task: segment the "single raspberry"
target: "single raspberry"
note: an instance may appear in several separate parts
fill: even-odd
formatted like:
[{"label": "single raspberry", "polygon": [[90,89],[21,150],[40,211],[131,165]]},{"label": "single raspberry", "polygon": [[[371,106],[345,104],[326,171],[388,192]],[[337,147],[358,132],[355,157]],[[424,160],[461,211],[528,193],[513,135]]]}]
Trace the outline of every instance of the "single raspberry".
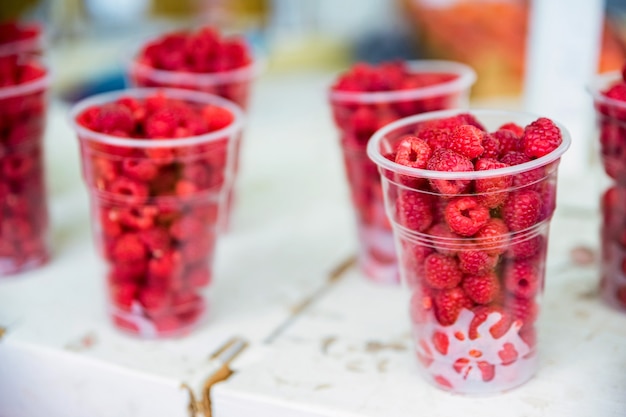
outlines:
[{"label": "single raspberry", "polygon": [[396,210],[397,219],[398,223],[408,229],[419,232],[425,231],[431,224],[433,219],[432,210],[432,203],[433,197],[429,194],[407,190],[401,190],[397,199]]},{"label": "single raspberry", "polygon": [[513,344],[508,342],[503,344],[503,348],[498,352],[498,356],[500,357],[502,365],[506,366],[511,364],[515,362],[518,358],[518,353]]},{"label": "single raspberry", "polygon": [[183,179],[189,180],[195,184],[197,188],[203,189],[208,187],[212,184],[212,180],[211,169],[209,165],[199,162],[195,163],[187,163],[183,164],[181,175]]},{"label": "single raspberry", "polygon": [[432,150],[426,141],[415,136],[407,135],[400,140],[396,148],[396,153],[395,162],[407,166],[414,168],[424,169],[432,154]]},{"label": "single raspberry", "polygon": [[463,277],[463,273],[459,268],[458,263],[454,258],[443,255],[437,253],[433,253],[426,258],[424,266],[425,268],[425,274],[424,278],[426,283],[431,287],[435,289],[448,289],[456,287],[461,281]]},{"label": "single raspberry", "polygon": [[511,243],[505,256],[509,258],[517,259],[521,260],[533,257],[543,249],[545,244],[545,240],[543,236],[539,235],[534,236],[530,235],[521,235],[516,237]]},{"label": "single raspberry", "polygon": [[446,147],[451,150],[470,159],[474,159],[482,155],[484,151],[484,149],[482,145],[483,133],[480,129],[470,125],[462,125],[452,130],[449,135]]},{"label": "single raspberry", "polygon": [[206,225],[201,222],[193,216],[183,215],[171,225],[170,229],[169,229],[171,237],[180,241],[184,241],[190,239],[199,234],[203,234],[206,229]]},{"label": "single raspberry", "polygon": [[167,335],[172,332],[175,332],[181,328],[181,322],[177,317],[166,314],[160,314],[151,318],[154,325],[158,333]]},{"label": "single raspberry", "polygon": [[113,103],[102,105],[94,119],[92,129],[102,133],[109,134],[116,132],[122,132],[129,134],[135,130],[135,124],[132,113],[125,107],[117,104]]},{"label": "single raspberry", "polygon": [[118,308],[125,311],[130,311],[133,301],[137,298],[138,288],[135,284],[129,283],[119,283],[121,284],[114,285],[110,287],[110,294],[113,304]]},{"label": "single raspberry", "polygon": [[524,128],[514,123],[510,122],[511,123],[506,123],[501,126],[500,126],[498,130],[508,130],[512,132],[520,139],[524,132]]},{"label": "single raspberry", "polygon": [[491,135],[498,140],[500,147],[498,156],[495,158],[501,157],[505,155],[510,152],[520,152],[523,150],[520,138],[522,134],[518,135],[511,130],[501,128],[491,134]]},{"label": "single raspberry", "polygon": [[539,118],[526,127],[521,140],[524,152],[528,157],[535,158],[539,158],[550,153],[559,147],[562,142],[562,135],[560,129],[549,118]]},{"label": "single raspberry", "polygon": [[161,255],[160,257],[151,259],[148,264],[148,273],[150,277],[150,282],[159,284],[165,288],[173,288],[172,283],[173,285],[172,279],[181,274],[183,265],[182,262],[182,258],[180,252],[173,250],[169,250]]},{"label": "single raspberry", "polygon": [[[546,177],[546,173],[544,167],[539,167],[528,171],[519,173],[513,176],[513,187],[527,187],[533,184],[537,184]],[[504,155],[500,160],[502,162],[511,166],[523,164],[530,161],[530,158],[525,155],[524,153],[512,151]]]},{"label": "single raspberry", "polygon": [[459,264],[461,271],[467,274],[478,275],[486,273],[493,270],[496,266],[499,259],[499,255],[492,255],[475,247],[471,249],[463,249],[458,252]]},{"label": "single raspberry", "polygon": [[117,209],[117,217],[119,220],[120,224],[127,228],[137,230],[144,230],[153,227],[157,215],[159,211],[157,207],[149,205],[142,205],[140,206],[134,206],[124,207]]},{"label": "single raspberry", "polygon": [[445,333],[441,332],[435,332],[432,337],[433,345],[438,352],[443,355],[447,355],[449,346],[449,341],[448,337]]},{"label": "single raspberry", "polygon": [[[505,201],[508,195],[507,191],[512,185],[513,181],[513,177],[509,175],[503,175],[494,177],[475,180],[475,192],[479,194],[479,199],[482,204],[489,208],[497,208]],[[475,163],[475,171],[485,171],[510,167],[508,165],[495,159],[481,158]]]},{"label": "single raspberry", "polygon": [[146,259],[148,253],[146,248],[137,234],[133,233],[126,233],[118,238],[113,248],[112,254],[114,262],[137,262]]},{"label": "single raspberry", "polygon": [[542,207],[542,203],[541,198],[537,192],[530,190],[521,190],[510,194],[502,209],[503,218],[508,228],[512,231],[519,231],[524,230],[534,225],[538,222]]},{"label": "single raspberry", "polygon": [[140,292],[138,298],[140,302],[148,314],[153,315],[157,315],[166,311],[169,304],[169,297],[167,291],[163,289],[153,288],[143,288]]},{"label": "single raspberry", "polygon": [[117,237],[121,235],[123,231],[122,226],[120,225],[118,213],[116,210],[112,210],[102,209],[100,212],[100,230],[105,236],[110,237]]},{"label": "single raspberry", "polygon": [[533,298],[538,291],[541,285],[541,279],[534,262],[525,260],[523,260],[505,264],[503,271],[504,284],[506,288],[510,293],[522,298]]},{"label": "single raspberry", "polygon": [[149,193],[149,189],[145,183],[132,180],[125,177],[118,177],[109,184],[107,188],[107,191],[127,199],[131,203],[142,203],[147,197]]},{"label": "single raspberry", "polygon": [[475,241],[478,247],[482,249],[485,253],[492,255],[500,255],[506,251],[508,247],[509,237],[509,230],[505,223],[500,219],[496,218],[492,218],[475,234]]},{"label": "single raspberry", "polygon": [[211,105],[205,106],[202,111],[202,115],[208,123],[208,131],[213,131],[221,129],[231,124],[234,120],[234,115],[228,110],[222,107]]},{"label": "single raspberry", "polygon": [[143,181],[149,181],[154,179],[158,173],[158,167],[153,161],[142,159],[134,159],[126,158],[122,160],[121,165],[123,174],[134,180]]},{"label": "single raspberry", "polygon": [[26,155],[5,155],[2,159],[2,172],[7,179],[15,181],[26,179],[32,175],[34,170],[37,169],[36,162],[34,159]]},{"label": "single raspberry", "polygon": [[455,286],[455,288],[443,290],[437,293],[434,298],[435,312],[438,321],[441,325],[446,326],[454,324],[463,308],[470,309],[473,305],[472,301],[467,296],[461,288]]},{"label": "single raspberry", "polygon": [[485,322],[490,314],[496,313],[500,315],[500,320],[494,324],[488,329],[493,338],[497,339],[505,335],[511,326],[512,324],[512,318],[502,307],[495,305],[482,305],[473,308],[474,317],[471,322],[469,328],[468,335],[471,340],[474,340],[482,336],[478,332],[478,327]]},{"label": "single raspberry", "polygon": [[428,144],[432,151],[445,147],[448,141],[448,131],[446,130],[433,128],[431,129],[426,129],[420,130],[417,136]]},{"label": "single raspberry", "polygon": [[495,135],[487,133],[483,133],[482,143],[481,143],[484,150],[482,157],[483,158],[498,159],[501,153],[501,147],[499,139]]},{"label": "single raspberry", "polygon": [[110,265],[110,271],[108,277],[111,282],[140,282],[144,277],[147,270],[147,263],[144,261],[134,261],[132,262],[115,262]]},{"label": "single raspberry", "polygon": [[485,361],[479,361],[478,360],[477,365],[481,373],[482,381],[487,382],[492,381],[495,376],[495,366]]},{"label": "single raspberry", "polygon": [[467,196],[468,197],[459,197],[450,201],[445,210],[445,218],[448,225],[452,231],[462,236],[471,236],[478,232],[490,219],[489,209],[480,204],[476,198]]},{"label": "single raspberry", "polygon": [[450,256],[454,256],[459,249],[458,244],[461,237],[450,230],[447,224],[443,223],[439,223],[432,226],[426,233],[432,237],[432,244],[436,251],[444,255]]},{"label": "single raspberry", "polygon": [[468,297],[478,304],[488,304],[495,300],[500,292],[500,283],[497,275],[492,271],[479,275],[466,275],[463,280],[462,286]]},{"label": "single raspberry", "polygon": [[[432,156],[427,165],[427,170],[449,172],[466,172],[473,171],[474,167],[471,161],[466,157],[448,149],[442,148],[434,151]],[[430,181],[434,189],[445,195],[454,195],[463,192],[470,184],[471,180],[447,180],[441,179]]]},{"label": "single raspberry", "polygon": [[506,298],[504,302],[505,309],[509,312],[514,320],[520,321],[522,325],[533,324],[536,320],[539,313],[539,307],[533,298],[525,298],[512,295]]},{"label": "single raspberry", "polygon": [[170,236],[166,229],[159,227],[153,227],[139,232],[139,238],[146,246],[152,257],[158,258],[164,255],[171,247]]}]

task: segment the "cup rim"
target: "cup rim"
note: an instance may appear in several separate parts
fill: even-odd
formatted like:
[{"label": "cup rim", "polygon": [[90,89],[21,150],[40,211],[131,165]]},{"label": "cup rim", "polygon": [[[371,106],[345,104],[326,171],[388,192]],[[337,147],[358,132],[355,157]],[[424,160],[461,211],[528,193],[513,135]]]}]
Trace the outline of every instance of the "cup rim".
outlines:
[{"label": "cup rim", "polygon": [[41,77],[27,82],[11,86],[4,87],[0,87],[0,100],[29,94],[46,89],[50,85],[51,77],[50,69],[39,59],[32,59],[35,63],[45,70],[45,74]]},{"label": "cup rim", "polygon": [[529,112],[485,109],[453,109],[429,112],[400,119],[389,124],[375,132],[368,142],[367,147],[368,157],[378,166],[397,173],[413,177],[449,180],[473,180],[515,175],[544,166],[559,159],[571,144],[571,137],[569,131],[559,122],[552,120],[562,132],[562,143],[553,151],[541,157],[522,164],[490,170],[453,172],[435,171],[410,167],[395,162],[385,158],[379,150],[380,144],[387,134],[399,128],[424,121],[467,113],[471,114],[479,120],[481,115],[495,115],[508,116],[512,119],[521,115],[536,119],[542,116]]},{"label": "cup rim", "polygon": [[[88,97],[74,104],[68,113],[69,123],[77,133],[80,140],[87,140],[115,146],[143,148],[177,148],[202,144],[222,139],[226,136],[230,136],[242,130],[245,119],[244,111],[233,102],[216,95],[197,91],[164,87],[156,88],[134,88],[118,90],[99,94]],[[164,93],[166,97],[199,103],[216,105],[223,107],[232,112],[234,119],[232,123],[218,130],[204,134],[179,138],[153,140],[148,138],[122,138],[88,129],[77,122],[78,115],[91,106],[104,104],[112,102],[122,97],[129,97],[142,99],[160,92]]]},{"label": "cup rim", "polygon": [[404,90],[398,90],[367,92],[358,92],[342,91],[332,90],[332,84],[329,88],[329,97],[332,102],[342,102],[347,101],[352,102],[369,103],[413,100],[428,97],[444,95],[470,88],[475,82],[477,78],[475,70],[468,65],[453,61],[439,60],[410,60],[406,61],[413,73],[426,72],[457,73],[460,76],[452,80],[430,86]]},{"label": "cup rim", "polygon": [[622,72],[619,70],[598,74],[586,87],[586,89],[595,101],[617,107],[626,108],[626,102],[607,97],[602,92],[605,90],[614,82],[622,79]]}]

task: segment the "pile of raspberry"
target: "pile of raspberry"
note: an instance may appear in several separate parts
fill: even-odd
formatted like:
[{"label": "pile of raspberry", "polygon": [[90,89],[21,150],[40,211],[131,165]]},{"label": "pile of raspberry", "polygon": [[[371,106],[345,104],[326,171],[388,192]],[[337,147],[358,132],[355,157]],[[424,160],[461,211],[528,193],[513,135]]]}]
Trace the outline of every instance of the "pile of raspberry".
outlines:
[{"label": "pile of raspberry", "polygon": [[623,70],[621,79],[602,92],[603,96],[613,102],[596,103],[596,107],[599,113],[600,135],[601,154],[604,167],[607,174],[621,186],[626,186],[626,129],[625,125],[626,121],[626,64]]},{"label": "pile of raspberry", "polygon": [[[475,317],[467,332],[470,339],[480,337],[475,331],[491,311],[502,313],[502,319],[490,329],[494,339],[504,335],[515,319],[521,323],[520,336],[529,344],[534,343],[534,324],[538,308],[535,300],[543,286],[547,228],[540,224],[550,218],[555,206],[555,163],[513,175],[499,175],[473,180],[428,179],[420,176],[395,175],[390,179],[397,185],[390,187],[391,198],[396,202],[393,221],[401,227],[401,251],[402,267],[409,285],[413,289],[412,318],[417,325],[431,318],[443,327],[455,324],[462,308],[474,312]],[[398,164],[423,170],[447,172],[466,172],[496,170],[529,162],[553,152],[562,142],[561,131],[550,119],[540,118],[524,127],[509,123],[490,133],[471,114],[461,114],[453,117],[424,122],[418,126],[416,132],[398,139],[395,153],[386,156]]]},{"label": "pile of raspberry", "polygon": [[[205,145],[153,148],[126,147],[83,140],[84,174],[88,183],[92,188],[94,209],[101,251],[109,264],[108,282],[114,307],[113,316],[117,325],[132,332],[140,332],[142,320],[150,322],[158,334],[165,334],[179,330],[196,321],[204,307],[199,290],[211,281],[211,264],[216,237],[215,232],[220,191],[224,181],[227,158],[228,138],[224,137]],[[142,100],[126,97],[111,103],[89,108],[78,115],[78,123],[90,130],[118,137],[153,142],[156,147],[161,139],[183,138],[216,131],[234,122],[232,113],[224,108],[208,105],[198,106],[158,94]]]},{"label": "pile of raspberry", "polygon": [[[374,101],[363,101],[342,98],[331,101],[335,121],[343,134],[342,141],[344,145],[357,149],[364,149],[369,139],[375,131],[395,120],[411,115],[454,107],[457,94],[417,98],[389,97]],[[338,78],[330,90],[334,92],[343,93],[363,93],[364,97],[368,93],[393,92],[406,92],[436,85],[448,83],[458,78],[457,74],[416,72],[404,61],[398,62],[387,62],[376,66],[363,63],[356,64]]]},{"label": "pile of raspberry", "polygon": [[[141,87],[170,87],[187,88],[214,94],[231,100],[245,108],[247,101],[251,79],[234,78],[228,81],[221,80],[213,82],[191,81],[189,77],[185,78],[184,74],[196,74],[203,76],[214,74],[223,74],[227,72],[250,66],[254,62],[250,48],[244,39],[239,37],[225,37],[211,27],[203,27],[196,31],[176,32],[166,34],[146,44],[135,59],[136,63],[148,68],[170,72],[167,77],[158,77],[136,66],[131,67],[130,75],[134,85]],[[184,75],[178,78],[176,74]]]},{"label": "pile of raspberry", "polygon": [[[0,52],[5,50],[5,46],[19,42],[26,42],[30,41],[35,42],[41,35],[41,26],[34,24],[24,24],[13,21],[8,21],[4,22],[0,22]],[[39,52],[35,50],[31,50],[27,52]],[[18,52],[15,50],[11,52]]]},{"label": "pile of raspberry", "polygon": [[[13,273],[41,263],[47,259],[46,232],[48,224],[44,183],[41,141],[45,124],[46,101],[45,94],[47,87],[43,84],[38,87],[37,82],[46,76],[46,70],[34,60],[24,60],[15,56],[0,57],[0,94],[5,95],[0,100],[0,273]],[[27,88],[26,92],[15,92],[14,87]]]}]

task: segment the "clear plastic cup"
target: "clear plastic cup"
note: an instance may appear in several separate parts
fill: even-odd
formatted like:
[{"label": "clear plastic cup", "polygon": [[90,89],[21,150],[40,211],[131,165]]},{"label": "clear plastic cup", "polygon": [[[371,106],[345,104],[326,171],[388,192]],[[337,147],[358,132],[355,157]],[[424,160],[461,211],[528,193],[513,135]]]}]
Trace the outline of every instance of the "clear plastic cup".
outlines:
[{"label": "clear plastic cup", "polygon": [[[44,176],[43,147],[42,139],[45,128],[47,105],[47,93],[51,82],[46,67],[33,57],[26,59],[20,59],[20,65],[34,65],[46,72],[43,76],[21,84],[0,88],[0,200],[2,209],[0,213],[0,276],[7,276],[37,267],[47,262],[49,258],[49,239],[47,203]],[[11,59],[7,57],[1,59]]]},{"label": "clear plastic cup", "polygon": [[[459,111],[441,111],[401,119],[379,130],[368,143],[368,154],[380,170],[387,214],[391,220],[403,283],[410,292],[410,316],[419,370],[426,380],[440,388],[457,393],[478,394],[501,392],[520,385],[532,377],[538,366],[535,323],[538,316],[544,283],[549,225],[555,206],[557,170],[560,157],[570,144],[570,136],[561,125],[563,142],[554,152],[530,162],[495,170],[463,172],[445,172],[417,169],[398,164],[389,159],[401,137],[414,131],[421,123],[455,115]],[[506,123],[513,122],[525,127],[538,116],[515,112],[482,110],[470,112],[491,132]],[[519,207],[530,207],[533,216],[518,217]],[[462,225],[468,218],[482,220],[469,227]],[[479,188],[490,192],[472,192],[481,181]],[[407,202],[412,203],[408,213]]]},{"label": "clear plastic cup", "polygon": [[[391,227],[386,217],[378,172],[374,163],[367,158],[366,149],[367,141],[376,130],[393,121],[407,116],[431,111],[456,108],[464,108],[468,106],[470,89],[476,78],[475,72],[468,66],[453,61],[413,61],[408,63],[413,73],[430,73],[458,75],[455,79],[426,87],[402,90],[374,92],[359,92],[331,91],[329,97],[335,122],[340,132],[340,140],[351,198],[355,211],[359,243],[358,254],[358,263],[360,268],[368,278],[377,283],[396,284],[400,281]],[[372,122],[362,123],[364,119]]]},{"label": "clear plastic cup", "polygon": [[[255,61],[244,67],[226,71],[210,73],[196,73],[177,71],[171,71],[156,69],[141,62],[136,58],[131,61],[128,70],[128,77],[131,87],[166,87],[188,89],[216,95],[232,101],[241,107],[244,111],[248,108],[249,98],[253,82],[258,75],[261,67],[259,61]],[[227,203],[221,229],[226,230],[230,223],[230,214],[235,203],[235,191],[234,184],[228,191]],[[239,158],[242,140],[241,136],[236,138],[235,149],[235,174],[239,171]]]},{"label": "clear plastic cup", "polygon": [[[110,313],[114,323],[118,328],[145,338],[179,336],[187,333],[196,325],[208,307],[202,290],[210,284],[220,208],[225,204],[226,192],[234,178],[234,144],[243,127],[243,112],[236,104],[216,96],[187,90],[169,89],[130,89],[91,97],[76,104],[71,111],[71,121],[80,141],[83,176],[90,194],[95,239],[101,255],[106,263]],[[165,93],[165,97],[183,101],[194,106],[214,105],[229,110],[234,116],[233,122],[222,129],[198,136],[170,139],[132,139],[107,135],[90,130],[78,123],[78,117],[88,108],[113,102],[124,96],[141,100],[157,92]],[[147,179],[137,179],[138,175]]]},{"label": "clear plastic cup", "polygon": [[622,80],[622,72],[616,71],[597,76],[588,89],[593,98],[596,112],[596,121],[598,129],[598,141],[601,162],[606,175],[604,179],[608,184],[601,199],[601,266],[600,291],[602,299],[610,306],[621,311],[626,311],[626,102],[610,98],[603,94],[611,86]]}]

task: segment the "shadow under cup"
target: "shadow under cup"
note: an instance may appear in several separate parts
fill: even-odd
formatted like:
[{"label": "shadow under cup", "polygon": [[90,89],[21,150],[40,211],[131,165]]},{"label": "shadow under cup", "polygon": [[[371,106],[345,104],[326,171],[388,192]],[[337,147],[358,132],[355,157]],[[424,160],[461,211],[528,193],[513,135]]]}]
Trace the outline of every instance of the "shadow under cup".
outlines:
[{"label": "shadow under cup", "polygon": [[358,255],[359,268],[374,282],[392,284],[399,283],[399,274],[391,227],[385,213],[382,191],[376,165],[368,158],[366,150],[368,140],[380,128],[391,122],[407,116],[431,111],[456,108],[468,107],[470,88],[476,77],[474,71],[469,67],[459,63],[444,61],[413,61],[408,63],[411,72],[415,74],[443,74],[457,76],[451,80],[425,87],[402,90],[374,92],[357,92],[331,91],[330,98],[335,123],[340,131],[340,143],[344,160],[344,166],[355,212],[359,244]]},{"label": "shadow under cup", "polygon": [[[117,328],[148,338],[176,336],[188,333],[199,320],[207,308],[203,289],[211,283],[213,258],[218,233],[219,215],[226,202],[226,192],[233,180],[235,138],[241,133],[243,114],[235,104],[216,96],[186,90],[166,89],[133,89],[91,97],[77,104],[70,114],[80,142],[83,176],[90,193],[94,235],[100,254],[106,263],[110,313]],[[234,116],[233,122],[222,129],[198,136],[172,139],[132,139],[110,136],[86,129],[77,122],[77,118],[86,108],[113,102],[122,97],[142,99],[153,95],[161,91],[167,98],[181,100],[192,106],[213,105],[228,109]],[[150,178],[142,181],[136,179],[148,173]]]},{"label": "shadow under cup", "polygon": [[[536,326],[544,284],[549,225],[556,203],[557,168],[561,156],[570,144],[568,133],[561,127],[563,142],[555,151],[541,158],[522,164],[490,171],[442,172],[417,169],[398,164],[386,158],[395,151],[399,138],[415,131],[419,124],[427,121],[457,115],[460,111],[442,111],[406,118],[391,124],[377,132],[368,145],[368,154],[379,167],[387,213],[391,220],[403,283],[410,293],[409,312],[419,370],[426,380],[440,388],[457,393],[479,394],[501,392],[522,384],[537,371]],[[538,117],[522,113],[484,110],[470,112],[491,132],[509,121],[525,127]],[[482,210],[485,223],[477,230],[468,231],[464,236],[452,232],[447,223],[456,215],[466,216],[470,210]],[[532,223],[518,220],[513,213],[525,204],[533,204],[537,211]],[[484,183],[476,188],[495,190],[491,192],[472,192],[480,181]],[[505,184],[497,188],[483,187],[489,184]],[[454,189],[465,190],[458,194],[450,194]],[[411,207],[411,215],[407,215],[406,207]],[[438,190],[451,190],[449,195]]]}]

